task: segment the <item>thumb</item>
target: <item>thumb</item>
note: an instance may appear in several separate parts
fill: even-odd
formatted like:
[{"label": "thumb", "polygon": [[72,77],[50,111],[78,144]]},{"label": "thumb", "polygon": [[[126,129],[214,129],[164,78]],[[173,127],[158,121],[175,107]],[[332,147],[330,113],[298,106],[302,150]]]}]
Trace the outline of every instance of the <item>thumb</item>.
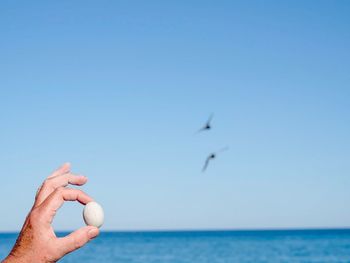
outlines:
[{"label": "thumb", "polygon": [[99,230],[97,227],[91,226],[86,226],[81,228],[62,238],[59,238],[60,247],[63,251],[64,255],[78,249],[83,246],[92,239],[99,235]]}]

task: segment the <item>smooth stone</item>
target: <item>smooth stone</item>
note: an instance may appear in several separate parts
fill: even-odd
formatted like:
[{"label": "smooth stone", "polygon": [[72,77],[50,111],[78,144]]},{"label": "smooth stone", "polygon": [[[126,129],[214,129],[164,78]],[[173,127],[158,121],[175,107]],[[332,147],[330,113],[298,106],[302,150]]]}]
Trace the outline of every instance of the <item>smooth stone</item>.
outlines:
[{"label": "smooth stone", "polygon": [[96,202],[89,202],[89,203],[85,205],[85,207],[83,211],[83,217],[86,224],[86,225],[98,227],[98,228],[101,227],[104,221],[104,212],[102,207]]}]

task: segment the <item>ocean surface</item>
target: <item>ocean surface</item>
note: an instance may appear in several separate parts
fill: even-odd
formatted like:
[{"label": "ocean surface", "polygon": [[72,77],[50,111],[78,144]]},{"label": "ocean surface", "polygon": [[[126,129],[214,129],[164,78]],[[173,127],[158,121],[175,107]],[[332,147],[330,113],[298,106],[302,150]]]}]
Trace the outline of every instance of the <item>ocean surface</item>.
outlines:
[{"label": "ocean surface", "polygon": [[[100,236],[81,249],[66,256],[61,262],[82,262],[86,263],[93,262],[103,263],[108,262],[127,263],[186,263],[201,262],[209,263],[244,262],[308,262],[350,262],[350,229],[345,230],[285,230],[251,231],[186,231],[152,232],[102,232]],[[0,259],[4,258],[10,250],[16,239],[17,233],[0,233]],[[67,233],[57,233],[61,236]]]}]

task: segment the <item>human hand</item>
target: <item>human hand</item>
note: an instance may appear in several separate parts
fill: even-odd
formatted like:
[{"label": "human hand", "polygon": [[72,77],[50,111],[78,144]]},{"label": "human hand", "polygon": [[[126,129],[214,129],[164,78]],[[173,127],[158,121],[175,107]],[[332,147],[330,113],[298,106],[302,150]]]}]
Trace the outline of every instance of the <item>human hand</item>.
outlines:
[{"label": "human hand", "polygon": [[99,234],[99,229],[92,226],[86,226],[79,229],[64,237],[60,238],[56,237],[53,228],[51,224],[58,209],[63,205],[64,201],[78,201],[84,205],[93,200],[85,193],[77,189],[66,188],[67,184],[78,185],[82,185],[87,182],[87,178],[83,176],[78,176],[70,173],[70,164],[66,163],[50,175],[44,182],[37,192],[34,204],[25,221],[15,245],[7,258],[2,262],[7,263],[15,262],[20,263],[24,262],[41,263],[56,262],[65,255],[81,247]]}]

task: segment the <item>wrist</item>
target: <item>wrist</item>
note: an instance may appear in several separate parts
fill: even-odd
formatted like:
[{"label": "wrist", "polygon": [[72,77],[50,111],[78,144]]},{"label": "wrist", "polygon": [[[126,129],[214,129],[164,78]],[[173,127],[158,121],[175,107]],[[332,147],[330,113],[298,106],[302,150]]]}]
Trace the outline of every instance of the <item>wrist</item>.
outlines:
[{"label": "wrist", "polygon": [[31,262],[40,263],[48,263],[49,261],[44,260],[34,256],[34,255],[19,254],[12,252],[0,263],[27,263]]}]

